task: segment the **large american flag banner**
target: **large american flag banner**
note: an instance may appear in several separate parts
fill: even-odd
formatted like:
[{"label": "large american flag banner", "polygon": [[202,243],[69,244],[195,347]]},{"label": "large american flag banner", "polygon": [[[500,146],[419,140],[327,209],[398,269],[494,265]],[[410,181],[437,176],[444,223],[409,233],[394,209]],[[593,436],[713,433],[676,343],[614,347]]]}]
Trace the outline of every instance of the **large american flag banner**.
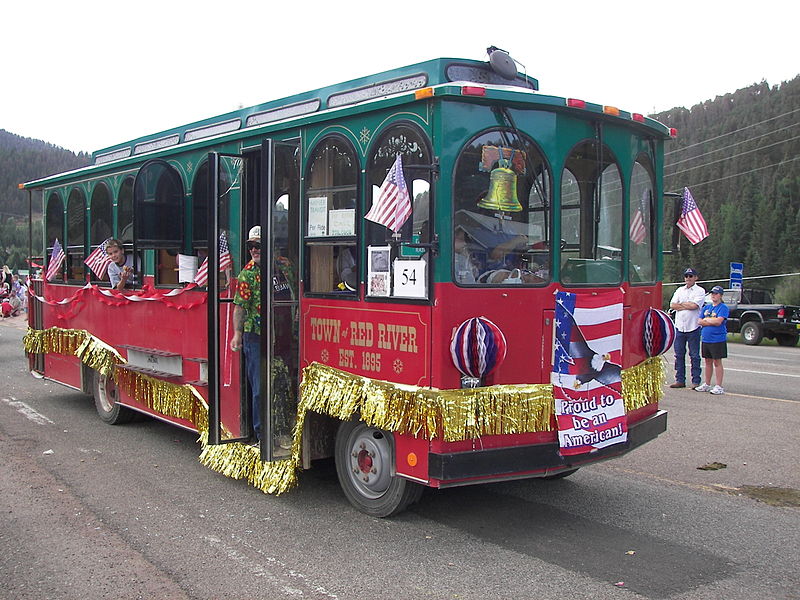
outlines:
[{"label": "large american flag banner", "polygon": [[632,242],[637,245],[645,243],[647,231],[644,222],[646,211],[646,203],[649,198],[649,189],[645,189],[639,203],[639,205],[630,225],[629,236]]},{"label": "large american flag banner", "polygon": [[695,245],[710,235],[705,221],[688,187],[684,189],[683,200],[682,213],[677,222],[678,229],[681,229],[691,243]]},{"label": "large american flag banner", "polygon": [[50,281],[55,277],[60,274],[60,270],[65,258],[65,254],[62,247],[57,238],[56,238],[54,242],[46,273],[46,281]]},{"label": "large american flag banner", "polygon": [[[232,261],[226,235],[224,231],[221,231],[219,238],[219,271],[222,272],[232,267]],[[207,284],[208,278],[208,258],[207,256],[197,272],[194,281],[198,286],[203,286]]]},{"label": "large american flag banner", "polygon": [[586,453],[627,440],[627,422],[622,394],[621,374],[623,297],[619,289],[600,293],[587,292],[578,294],[560,291],[556,292],[554,348],[552,380],[561,455],[573,455]]},{"label": "large american flag banner", "polygon": [[369,212],[365,215],[365,219],[384,225],[394,232],[398,232],[412,212],[411,200],[403,174],[402,159],[399,153],[378,192],[378,197],[374,202]]},{"label": "large american flag banner", "polygon": [[111,258],[107,255],[106,247],[111,238],[107,238],[94,250],[89,255],[84,262],[99,279],[103,279],[111,262]]}]

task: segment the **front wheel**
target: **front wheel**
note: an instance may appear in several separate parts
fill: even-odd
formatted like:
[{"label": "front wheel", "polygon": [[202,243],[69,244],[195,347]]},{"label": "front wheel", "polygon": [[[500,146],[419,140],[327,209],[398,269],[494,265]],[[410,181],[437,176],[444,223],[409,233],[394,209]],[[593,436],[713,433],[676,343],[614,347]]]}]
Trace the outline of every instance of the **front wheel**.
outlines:
[{"label": "front wheel", "polygon": [[800,337],[795,335],[789,334],[776,334],[776,340],[780,346],[785,346],[789,347],[796,346]]},{"label": "front wheel", "polygon": [[95,372],[93,386],[93,395],[97,412],[100,418],[106,423],[111,425],[115,425],[128,423],[133,420],[136,415],[135,411],[123,406],[118,403],[118,389],[115,383],[111,377]]},{"label": "front wheel", "polygon": [[423,490],[422,486],[392,474],[394,462],[394,451],[392,434],[357,421],[342,422],[336,435],[335,455],[336,469],[340,484],[348,500],[363,513],[376,517],[388,517],[403,511],[409,505],[419,500]]},{"label": "front wheel", "polygon": [[744,324],[741,328],[741,335],[743,340],[746,345],[759,345],[763,338],[763,331],[760,323],[751,321]]}]

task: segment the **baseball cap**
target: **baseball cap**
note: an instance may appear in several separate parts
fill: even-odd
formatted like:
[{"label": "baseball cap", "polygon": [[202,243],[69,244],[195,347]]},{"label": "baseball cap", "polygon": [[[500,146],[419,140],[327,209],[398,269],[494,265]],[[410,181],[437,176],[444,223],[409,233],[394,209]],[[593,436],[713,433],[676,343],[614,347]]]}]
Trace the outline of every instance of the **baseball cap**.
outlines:
[{"label": "baseball cap", "polygon": [[261,229],[260,225],[256,225],[249,230],[248,239],[247,241],[261,241]]},{"label": "baseball cap", "polygon": [[690,267],[686,269],[683,273],[684,277],[689,276],[696,276],[698,275],[697,271]]},{"label": "baseball cap", "polygon": [[724,290],[722,287],[717,285],[711,288],[710,293],[715,294],[723,294]]}]

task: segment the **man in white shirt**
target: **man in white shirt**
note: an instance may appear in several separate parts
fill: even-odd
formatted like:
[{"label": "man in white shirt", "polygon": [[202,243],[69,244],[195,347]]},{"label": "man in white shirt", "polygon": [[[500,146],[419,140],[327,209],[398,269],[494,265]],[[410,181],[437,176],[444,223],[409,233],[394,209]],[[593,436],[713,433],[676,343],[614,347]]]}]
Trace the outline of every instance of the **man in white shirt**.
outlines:
[{"label": "man in white shirt", "polygon": [[675,365],[675,382],[669,387],[674,388],[686,388],[685,356],[688,344],[691,366],[691,377],[692,387],[700,386],[701,380],[701,370],[700,343],[701,329],[698,323],[705,296],[705,290],[697,284],[698,274],[693,268],[687,268],[684,272],[685,285],[678,288],[675,292],[670,303],[670,309],[675,311],[675,317],[676,335],[674,343]]}]

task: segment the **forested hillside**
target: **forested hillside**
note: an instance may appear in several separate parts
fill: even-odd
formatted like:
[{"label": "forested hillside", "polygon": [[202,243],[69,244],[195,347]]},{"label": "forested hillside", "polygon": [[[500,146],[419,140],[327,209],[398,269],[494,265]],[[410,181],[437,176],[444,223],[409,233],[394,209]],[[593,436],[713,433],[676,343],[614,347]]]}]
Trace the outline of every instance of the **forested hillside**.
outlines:
[{"label": "forested hillside", "polygon": [[[62,148],[37,140],[22,137],[0,129],[0,265],[7,264],[14,270],[28,268],[25,260],[28,255],[30,232],[28,225],[28,194],[18,189],[18,183],[29,181],[55,173],[75,169],[90,163],[90,156],[84,153],[76,154]],[[40,218],[34,222],[33,239],[38,242],[34,244],[34,254],[41,252],[40,243],[42,227]],[[33,201],[33,210],[41,213],[41,192],[34,192]]]},{"label": "forested hillside", "polygon": [[77,154],[42,141],[21,137],[0,128],[0,217],[7,217],[11,215],[28,216],[27,194],[18,190],[18,183],[32,180],[56,173],[70,170],[90,164],[90,156],[85,153]]},{"label": "forested hillside", "polygon": [[[682,234],[680,255],[666,257],[664,281],[678,281],[685,265],[695,265],[703,279],[728,278],[730,261],[745,263],[745,277],[800,271],[800,106],[800,75],[792,80],[773,87],[763,82],[694,106],[690,109],[677,108],[653,116],[667,125],[678,129],[678,138],[667,146],[665,161],[665,190],[681,192],[685,186],[690,189],[708,224],[710,236],[693,247]],[[772,287],[779,286],[783,280],[773,279],[762,282]],[[673,218],[669,209],[666,216]]]}]

